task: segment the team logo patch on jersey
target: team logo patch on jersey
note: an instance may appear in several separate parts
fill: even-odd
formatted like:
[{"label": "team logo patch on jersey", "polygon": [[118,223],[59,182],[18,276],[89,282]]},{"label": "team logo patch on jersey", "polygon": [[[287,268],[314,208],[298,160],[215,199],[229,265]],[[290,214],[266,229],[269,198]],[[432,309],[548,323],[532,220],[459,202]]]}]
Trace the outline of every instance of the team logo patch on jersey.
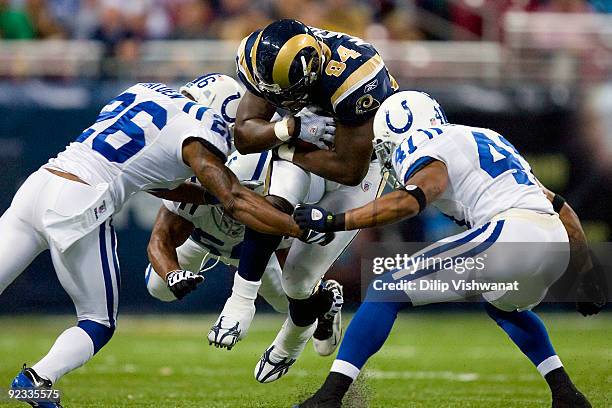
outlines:
[{"label": "team logo patch on jersey", "polygon": [[367,93],[375,89],[378,85],[378,79],[375,79],[369,83],[365,85],[364,90],[365,93]]},{"label": "team logo patch on jersey", "polygon": [[375,110],[380,106],[380,102],[373,97],[369,94],[365,94],[357,100],[356,105],[356,114],[362,114],[368,111]]}]

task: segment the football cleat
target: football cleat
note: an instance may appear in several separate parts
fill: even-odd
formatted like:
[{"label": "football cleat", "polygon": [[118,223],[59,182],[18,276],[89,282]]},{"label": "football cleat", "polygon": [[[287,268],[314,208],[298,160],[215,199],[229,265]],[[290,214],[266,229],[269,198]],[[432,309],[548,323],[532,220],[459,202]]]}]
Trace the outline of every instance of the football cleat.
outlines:
[{"label": "football cleat", "polygon": [[242,330],[239,329],[240,323],[225,316],[220,316],[218,320],[208,333],[209,345],[213,345],[218,348],[226,348],[230,351],[239,340]]},{"label": "football cleat", "polygon": [[213,345],[218,348],[226,348],[230,350],[241,340],[245,337],[255,314],[256,309],[253,302],[244,300],[232,295],[226,303],[220,316],[209,332],[207,337],[210,345]]},{"label": "football cleat", "polygon": [[[14,379],[11,384],[11,389],[16,390],[20,390],[25,389],[29,390],[36,389],[52,389],[52,382],[41,377],[31,368],[29,368],[24,364],[22,370]],[[45,401],[17,398],[20,401],[27,403],[33,407],[44,408],[62,408],[59,402]]]},{"label": "football cleat", "polygon": [[287,373],[290,368],[295,362],[297,360],[286,357],[277,362],[272,361],[272,357],[271,355],[275,346],[271,345],[264,353],[255,368],[254,373],[256,380],[262,383],[274,382]]},{"label": "football cleat", "polygon": [[293,408],[341,408],[342,404],[338,398],[331,396],[326,398],[318,396],[317,393],[311,397],[298,405],[294,405]]},{"label": "football cleat", "polygon": [[572,387],[572,389],[568,389],[567,392],[564,392],[553,395],[552,404],[552,408],[592,408],[592,406],[585,396],[578,390]]},{"label": "football cleat", "polygon": [[317,327],[313,335],[313,345],[316,352],[321,356],[329,356],[335,351],[339,344],[342,336],[342,325],[341,310],[343,303],[343,292],[342,287],[336,280],[328,280],[323,285],[323,289],[329,292],[332,298],[332,306],[328,312],[318,318]]}]

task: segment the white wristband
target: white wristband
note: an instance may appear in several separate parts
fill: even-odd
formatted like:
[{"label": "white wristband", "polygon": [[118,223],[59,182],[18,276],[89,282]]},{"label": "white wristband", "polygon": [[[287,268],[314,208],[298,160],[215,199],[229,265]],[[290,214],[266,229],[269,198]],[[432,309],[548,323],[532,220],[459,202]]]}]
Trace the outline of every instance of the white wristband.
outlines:
[{"label": "white wristband", "polygon": [[277,153],[279,158],[286,161],[292,162],[293,160],[294,155],[295,151],[295,147],[294,146],[290,146],[286,144],[285,144],[278,146]]},{"label": "white wristband", "polygon": [[289,118],[284,118],[274,124],[274,128],[275,136],[280,140],[284,142],[286,142],[291,139],[291,135],[289,135],[288,122]]}]

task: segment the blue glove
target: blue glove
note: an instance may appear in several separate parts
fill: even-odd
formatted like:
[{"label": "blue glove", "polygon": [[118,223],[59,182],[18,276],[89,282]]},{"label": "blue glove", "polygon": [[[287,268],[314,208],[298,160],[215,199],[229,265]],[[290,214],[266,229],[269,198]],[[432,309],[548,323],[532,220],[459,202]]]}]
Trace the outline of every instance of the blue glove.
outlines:
[{"label": "blue glove", "polygon": [[321,232],[315,231],[311,229],[306,229],[303,234],[299,239],[304,242],[308,244],[317,244],[321,246],[325,246],[331,242],[335,239],[335,232]]},{"label": "blue glove", "polygon": [[344,219],[344,213],[336,215],[319,206],[304,204],[298,204],[295,208],[293,216],[294,219],[301,229],[305,230],[310,229],[315,231],[324,232],[342,231],[345,230]]}]

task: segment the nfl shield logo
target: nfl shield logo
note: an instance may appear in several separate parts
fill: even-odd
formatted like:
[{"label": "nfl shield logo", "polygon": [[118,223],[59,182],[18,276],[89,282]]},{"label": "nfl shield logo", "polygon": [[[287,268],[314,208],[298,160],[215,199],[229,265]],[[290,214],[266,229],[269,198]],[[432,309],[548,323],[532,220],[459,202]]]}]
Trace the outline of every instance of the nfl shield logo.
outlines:
[{"label": "nfl shield logo", "polygon": [[370,187],[371,187],[371,183],[368,181],[364,181],[361,186],[362,190],[365,192],[369,191]]}]

